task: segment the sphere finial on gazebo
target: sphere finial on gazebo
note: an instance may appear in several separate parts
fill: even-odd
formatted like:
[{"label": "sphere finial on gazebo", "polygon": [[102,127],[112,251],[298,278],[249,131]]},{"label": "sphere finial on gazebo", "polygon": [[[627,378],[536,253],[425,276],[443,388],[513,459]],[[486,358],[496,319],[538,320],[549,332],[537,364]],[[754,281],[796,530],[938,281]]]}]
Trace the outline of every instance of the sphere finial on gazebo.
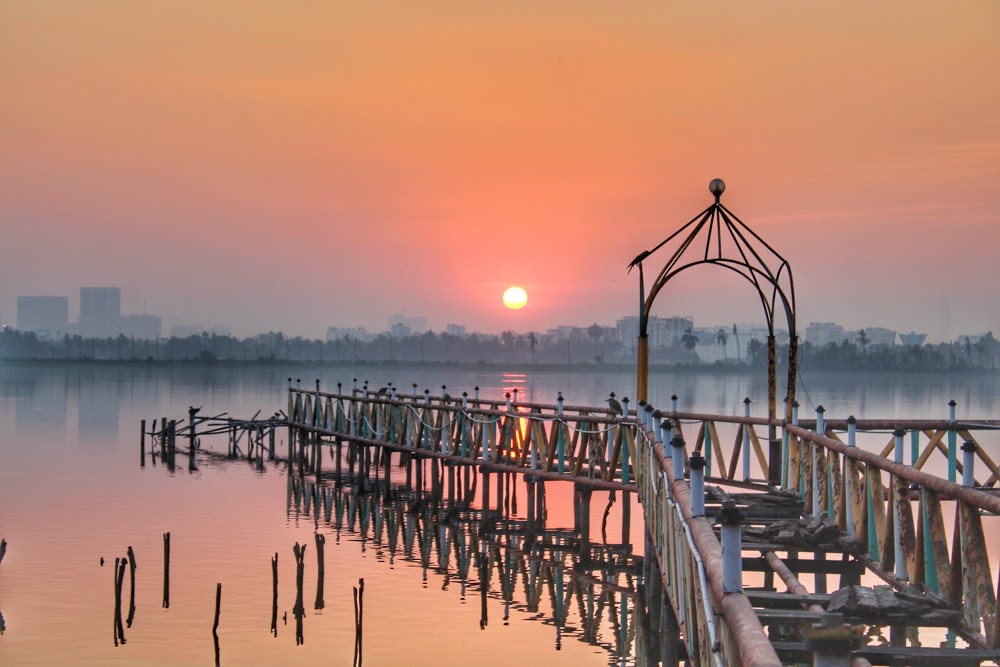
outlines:
[{"label": "sphere finial on gazebo", "polygon": [[714,178],[709,184],[709,190],[715,197],[717,203],[724,192],[726,187],[725,182],[719,178]]}]

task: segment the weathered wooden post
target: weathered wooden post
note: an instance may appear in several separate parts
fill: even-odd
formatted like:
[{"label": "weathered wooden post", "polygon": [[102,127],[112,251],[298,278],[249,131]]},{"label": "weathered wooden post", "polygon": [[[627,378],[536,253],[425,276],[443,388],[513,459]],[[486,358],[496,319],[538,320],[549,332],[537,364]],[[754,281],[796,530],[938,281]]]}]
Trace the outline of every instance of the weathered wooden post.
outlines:
[{"label": "weathered wooden post", "polygon": [[217,582],[216,598],[214,619],[212,632],[215,637],[217,637],[217,630],[219,625],[219,621],[221,604],[221,596],[222,584]]},{"label": "weathered wooden post", "polygon": [[170,553],[170,532],[163,533],[164,549],[163,584],[163,595],[162,608],[169,608],[169,575]]},{"label": "weathered wooden post", "polygon": [[[851,468],[849,464],[850,458],[844,455],[842,477],[845,481],[846,501],[845,500],[846,522],[846,530],[849,537],[855,538],[854,512],[855,476],[850,472]],[[848,430],[847,438],[849,447],[856,447],[856,419],[854,415],[850,415],[847,420]]]},{"label": "weathered wooden post", "polygon": [[315,541],[317,556],[317,589],[314,609],[319,610],[325,608],[324,595],[325,563],[324,549],[325,541],[325,536],[320,533],[315,533]]},{"label": "weathered wooden post", "polygon": [[130,628],[134,619],[135,609],[135,576],[136,564],[133,547],[129,546],[127,550],[127,559],[129,564],[130,578],[130,597],[129,612],[126,623]]},{"label": "weathered wooden post", "polygon": [[[811,461],[811,479],[812,483],[811,504],[811,514],[814,516],[819,514],[822,510],[820,487],[820,454],[821,450],[820,445],[810,443],[810,448],[812,452]],[[825,435],[825,408],[820,404],[816,409],[816,428],[815,432],[820,436]]]},{"label": "weathered wooden post", "polygon": [[[956,481],[957,461],[957,431],[952,426],[948,431],[948,480],[953,483]],[[957,402],[953,399],[949,401],[949,413],[948,422],[952,425],[956,422],[956,410]]]},{"label": "weathered wooden post", "polygon": [[196,448],[197,439],[196,436],[196,427],[197,421],[196,416],[200,409],[192,406],[188,409],[189,417],[189,431],[188,435],[189,439],[189,449],[193,452]]},{"label": "weathered wooden post", "polygon": [[844,619],[841,614],[825,613],[820,617],[820,621],[804,631],[806,641],[808,649],[814,652],[813,667],[848,667],[851,663],[850,654],[854,641],[853,635],[850,627],[844,624]]},{"label": "weathered wooden post", "polygon": [[296,645],[304,644],[303,629],[304,606],[303,599],[304,569],[304,557],[307,545],[300,545],[296,542],[293,548],[296,564],[296,600],[293,609],[293,614],[296,620]]},{"label": "weathered wooden post", "polygon": [[274,636],[277,637],[277,622],[278,600],[278,554],[276,551],[274,556],[271,560],[272,572],[272,586],[273,590],[272,605],[272,612],[271,629]]}]

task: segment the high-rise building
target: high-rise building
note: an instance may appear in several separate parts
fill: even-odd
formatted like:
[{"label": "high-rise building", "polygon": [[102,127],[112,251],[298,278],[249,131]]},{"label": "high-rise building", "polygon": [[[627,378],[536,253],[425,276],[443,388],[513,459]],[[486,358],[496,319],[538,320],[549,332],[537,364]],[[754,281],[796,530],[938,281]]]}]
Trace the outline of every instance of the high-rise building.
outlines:
[{"label": "high-rise building", "polygon": [[81,336],[100,338],[115,337],[122,333],[120,287],[80,287],[80,310],[79,327]]},{"label": "high-rise building", "polygon": [[40,337],[49,339],[62,336],[67,332],[68,324],[68,297],[48,296],[18,296],[17,301],[17,330],[37,333]]}]

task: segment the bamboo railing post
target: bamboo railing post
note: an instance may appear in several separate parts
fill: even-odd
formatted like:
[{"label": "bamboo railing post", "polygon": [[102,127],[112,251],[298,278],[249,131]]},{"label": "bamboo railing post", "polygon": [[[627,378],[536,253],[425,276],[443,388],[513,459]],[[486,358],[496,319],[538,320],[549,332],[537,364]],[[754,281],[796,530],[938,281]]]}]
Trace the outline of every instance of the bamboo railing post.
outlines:
[{"label": "bamboo railing post", "polygon": [[[956,480],[957,458],[957,431],[953,428],[949,428],[947,437],[948,439],[948,481],[954,483]],[[956,420],[956,401],[953,399],[949,401],[949,415],[948,420],[950,424],[954,424]]]},{"label": "bamboo railing post", "polygon": [[[896,480],[892,479],[892,496],[894,551],[894,573],[902,582],[907,580],[907,572],[902,543],[902,518],[896,496]],[[904,456],[904,441],[905,431],[900,428],[896,428],[893,433],[894,437],[894,459],[897,464],[903,464]]]}]

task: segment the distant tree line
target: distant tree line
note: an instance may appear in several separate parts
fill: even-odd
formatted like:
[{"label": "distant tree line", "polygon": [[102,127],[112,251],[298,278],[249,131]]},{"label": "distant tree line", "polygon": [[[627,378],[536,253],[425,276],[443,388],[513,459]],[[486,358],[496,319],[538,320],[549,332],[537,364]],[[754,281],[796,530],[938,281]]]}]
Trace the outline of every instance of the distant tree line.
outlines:
[{"label": "distant tree line", "polygon": [[[236,362],[402,363],[521,364],[571,365],[584,364],[630,364],[634,362],[634,340],[627,343],[607,338],[596,325],[567,338],[507,331],[498,335],[476,334],[462,336],[431,332],[401,338],[382,333],[370,341],[347,337],[330,341],[289,336],[273,331],[246,338],[206,333],[194,336],[141,340],[122,335],[114,338],[93,338],[70,335],[54,340],[41,340],[33,333],[7,329],[0,330],[0,359],[81,361],[114,360],[142,363],[169,362],[227,363]],[[920,371],[996,369],[1000,346],[991,331],[976,341],[917,346],[872,346],[862,329],[856,340],[834,343],[818,348],[805,341],[799,345],[799,367],[812,370]],[[688,331],[671,345],[650,350],[650,363],[657,365],[703,366],[717,369],[766,366],[766,344],[756,337],[746,341],[743,355],[706,364],[697,355],[698,338]],[[724,348],[728,335],[721,329],[714,343]],[[787,346],[778,345],[778,363],[787,358]]]}]

